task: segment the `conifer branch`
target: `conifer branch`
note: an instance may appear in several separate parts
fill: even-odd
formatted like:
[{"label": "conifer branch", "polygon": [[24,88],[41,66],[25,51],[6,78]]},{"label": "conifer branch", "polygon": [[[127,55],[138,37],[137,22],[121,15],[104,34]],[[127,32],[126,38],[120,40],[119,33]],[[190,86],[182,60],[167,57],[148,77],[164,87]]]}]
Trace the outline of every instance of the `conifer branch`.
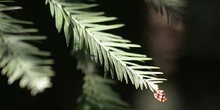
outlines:
[{"label": "conifer branch", "polygon": [[145,55],[124,51],[127,49],[141,47],[140,45],[130,43],[130,41],[122,38],[123,37],[104,32],[107,30],[115,29],[123,26],[123,24],[119,24],[107,25],[101,23],[106,22],[112,21],[116,19],[115,17],[106,17],[103,12],[94,12],[88,11],[89,8],[96,7],[98,4],[88,4],[80,3],[66,2],[62,0],[46,0],[46,4],[49,4],[51,13],[55,18],[57,30],[58,29],[59,33],[63,27],[65,35],[67,44],[68,46],[73,38],[74,51],[77,52],[80,50],[89,50],[84,52],[91,55],[92,60],[104,66],[105,74],[109,70],[113,78],[115,73],[117,77],[121,82],[124,79],[127,84],[130,80],[132,84],[134,84],[136,88],[146,89],[149,88],[152,92],[156,92],[159,88],[157,83],[161,83],[167,79],[161,78],[157,78],[156,75],[164,73],[158,71],[159,67],[151,66],[146,66],[134,62],[143,62],[153,60]]},{"label": "conifer branch", "polygon": [[82,54],[80,58],[79,57],[77,68],[82,70],[85,75],[84,77],[83,92],[81,96],[79,97],[78,101],[79,105],[77,108],[77,110],[120,110],[130,110],[129,104],[121,100],[119,94],[112,90],[111,85],[112,85],[116,83],[114,80],[108,79],[104,79],[103,77],[99,76],[96,68],[94,63],[93,63],[89,57],[84,55],[86,57],[82,57]]},{"label": "conifer branch", "polygon": [[187,3],[187,1],[185,0],[144,0],[148,3],[152,5],[153,5],[153,6],[157,12],[161,13],[163,16],[163,8],[165,8],[167,15],[169,24],[170,22],[171,24],[174,19],[182,18],[182,17],[184,14],[184,8],[186,7]]},{"label": "conifer branch", "polygon": [[[26,41],[40,41],[46,39],[46,37],[45,36],[33,35],[32,34],[38,30],[34,29],[30,29],[24,28],[20,25],[25,24],[29,24],[32,22],[23,21],[15,19],[3,13],[2,11],[20,9],[20,7],[8,7],[2,4],[0,4],[0,66],[2,69],[2,74],[7,76],[9,77],[8,81],[9,85],[20,79],[20,83],[19,83],[22,88],[26,87],[31,90],[31,95],[35,95],[40,92],[43,92],[45,88],[51,87],[52,85],[50,81],[50,77],[54,74],[50,66],[53,62],[53,60],[44,58],[40,58],[42,57],[46,57],[51,56],[49,52],[39,50],[38,48],[31,44]],[[32,33],[31,35],[29,34]]]}]

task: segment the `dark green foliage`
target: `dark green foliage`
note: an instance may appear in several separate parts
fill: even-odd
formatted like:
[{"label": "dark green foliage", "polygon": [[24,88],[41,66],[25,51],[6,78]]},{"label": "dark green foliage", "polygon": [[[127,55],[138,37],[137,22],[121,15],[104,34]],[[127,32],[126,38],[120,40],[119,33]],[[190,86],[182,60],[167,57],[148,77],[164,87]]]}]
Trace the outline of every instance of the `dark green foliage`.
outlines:
[{"label": "dark green foliage", "polygon": [[[79,53],[83,56],[89,56],[88,58],[82,57],[78,57],[78,69],[82,69],[85,74],[82,95],[79,99],[79,106],[77,109],[89,110],[93,109],[106,110],[114,110],[127,109],[130,107],[125,102],[121,100],[118,94],[113,91],[110,85],[115,83],[113,80],[105,79],[97,74],[97,71],[94,63],[99,64],[104,67],[104,76],[107,76],[107,73],[110,73],[112,78],[116,76],[119,81],[124,81],[127,83],[132,83],[136,88],[145,89],[149,88],[154,93],[159,90],[159,83],[161,83],[167,79],[157,77],[158,74],[164,74],[158,70],[161,68],[154,66],[150,66],[144,65],[146,62],[153,59],[142,54],[130,52],[129,49],[136,48],[140,48],[141,46],[137,44],[132,44],[130,40],[123,39],[123,37],[107,32],[108,31],[122,27],[125,24],[110,24],[118,18],[114,17],[107,17],[104,12],[98,12],[92,11],[92,8],[99,6],[95,3],[88,4],[79,2],[68,2],[64,0],[46,0],[46,5],[48,3],[51,14],[55,19],[55,25],[58,31],[59,32],[64,31],[67,46],[71,48],[75,56]],[[36,47],[25,41],[38,41],[47,38],[44,36],[33,35],[33,33],[38,31],[35,29],[27,29],[20,26],[23,24],[32,24],[29,22],[15,19],[3,13],[3,11],[9,11],[21,8],[19,7],[10,7],[0,4],[0,65],[2,69],[2,74],[9,76],[9,85],[20,78],[20,86],[29,88],[33,95],[43,91],[46,87],[51,87],[50,79],[54,74],[50,66],[54,61],[50,59],[43,59],[40,57],[46,57],[50,56],[50,52],[41,51]],[[152,3],[156,10],[162,14],[162,8],[165,7],[170,21],[180,16],[183,10],[181,8],[185,6],[185,2],[180,0],[148,0],[147,2]],[[0,2],[8,2],[6,0]]]},{"label": "dark green foliage", "polygon": [[50,66],[53,62],[53,60],[40,58],[41,57],[45,57],[50,56],[49,52],[39,50],[38,48],[25,41],[38,41],[46,39],[46,37],[44,36],[34,35],[29,33],[33,33],[38,31],[35,29],[27,29],[22,27],[21,25],[24,24],[31,24],[31,22],[23,21],[15,19],[3,13],[3,11],[8,11],[18,9],[20,9],[20,7],[8,7],[2,4],[0,4],[0,67],[4,69],[2,69],[2,74],[8,76],[9,78],[8,83],[11,84],[17,80],[20,79],[20,85],[22,88],[26,87],[31,90],[31,94],[34,95],[38,93],[39,92],[43,92],[45,88],[51,87],[50,77],[54,74]]}]

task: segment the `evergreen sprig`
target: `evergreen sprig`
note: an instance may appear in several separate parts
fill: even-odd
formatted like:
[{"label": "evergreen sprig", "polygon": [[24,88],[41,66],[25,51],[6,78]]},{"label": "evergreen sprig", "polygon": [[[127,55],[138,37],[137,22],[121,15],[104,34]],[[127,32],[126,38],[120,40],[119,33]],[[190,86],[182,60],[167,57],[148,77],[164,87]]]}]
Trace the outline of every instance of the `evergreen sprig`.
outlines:
[{"label": "evergreen sprig", "polygon": [[162,14],[163,14],[163,8],[165,9],[167,14],[169,24],[170,23],[174,22],[172,21],[176,19],[182,18],[182,17],[184,14],[184,8],[186,7],[187,1],[185,0],[144,0],[148,3],[152,4],[156,11]]},{"label": "evergreen sprig", "polygon": [[124,50],[127,49],[140,47],[140,45],[130,43],[130,41],[122,38],[123,37],[119,36],[105,32],[107,30],[115,29],[123,26],[123,24],[119,24],[105,25],[100,23],[105,22],[113,21],[117,17],[106,17],[103,12],[96,12],[88,11],[89,9],[97,6],[97,4],[90,4],[80,3],[66,2],[63,0],[46,0],[46,4],[49,4],[51,13],[53,17],[55,17],[56,26],[59,32],[63,29],[65,34],[67,45],[72,43],[71,39],[73,39],[74,51],[76,52],[80,50],[89,50],[84,53],[89,53],[94,61],[99,63],[104,66],[105,74],[109,70],[113,78],[115,73],[117,77],[121,82],[124,79],[127,84],[130,78],[131,83],[135,85],[136,88],[142,88],[140,89],[149,88],[152,92],[156,92],[159,88],[158,87],[158,83],[162,83],[165,79],[161,78],[157,78],[156,75],[164,73],[158,71],[159,67],[151,66],[145,66],[134,62],[143,62],[153,60],[145,55],[129,52]]},{"label": "evergreen sprig", "polygon": [[101,76],[98,73],[94,63],[92,62],[90,58],[86,57],[82,58],[82,56],[78,61],[78,63],[77,68],[82,70],[85,75],[84,77],[83,92],[81,96],[79,97],[78,102],[79,104],[76,110],[130,110],[130,106],[127,103],[120,99],[120,95],[114,91],[110,86],[117,83],[113,80],[105,78],[105,79]]},{"label": "evergreen sprig", "polygon": [[119,94],[113,91],[110,85],[115,84],[115,81],[114,81],[110,79],[102,79],[104,78],[96,74],[89,74],[84,77],[85,84],[84,82],[83,87],[83,93],[79,100],[79,105],[77,109],[78,110],[130,110],[129,108],[129,104],[121,100]]},{"label": "evergreen sprig", "polygon": [[50,77],[54,75],[53,71],[52,71],[50,66],[53,62],[53,60],[45,58],[40,58],[42,57],[46,57],[51,56],[49,52],[39,50],[36,46],[32,45],[26,42],[29,41],[40,41],[46,39],[46,37],[45,36],[33,35],[33,33],[38,31],[35,29],[30,29],[24,28],[20,25],[27,24],[31,24],[31,22],[23,21],[15,19],[3,13],[3,11],[9,11],[22,8],[17,6],[13,7],[9,7],[4,5],[5,4],[0,4],[0,66],[2,69],[2,73],[3,75],[7,75],[9,77],[8,82],[10,84],[20,79],[20,83],[19,83],[22,88],[26,87],[31,90],[31,94],[34,95],[40,92],[43,92],[45,88],[51,87]]}]

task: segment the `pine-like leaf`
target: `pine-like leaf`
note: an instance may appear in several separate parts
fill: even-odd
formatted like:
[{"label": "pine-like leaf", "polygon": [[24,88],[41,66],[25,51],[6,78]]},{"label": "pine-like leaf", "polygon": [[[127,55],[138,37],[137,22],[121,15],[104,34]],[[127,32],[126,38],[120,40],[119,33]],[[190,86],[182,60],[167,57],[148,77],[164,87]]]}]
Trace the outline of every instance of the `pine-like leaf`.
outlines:
[{"label": "pine-like leaf", "polygon": [[169,24],[170,22],[171,24],[173,20],[178,18],[182,18],[182,17],[184,14],[184,8],[186,7],[187,1],[185,0],[144,0],[148,3],[152,4],[156,11],[162,14],[163,14],[163,8],[165,8],[167,15]]},{"label": "pine-like leaf", "polygon": [[78,106],[77,110],[83,110],[87,107],[88,110],[95,110],[93,109],[100,110],[130,110],[129,108],[129,104],[121,100],[119,94],[118,94],[111,89],[110,84],[115,83],[113,80],[107,79],[102,79],[104,78],[96,74],[87,74],[84,78],[85,83],[83,85],[83,93],[79,99],[78,102],[80,102],[79,106]]},{"label": "pine-like leaf", "polygon": [[78,58],[78,63],[77,67],[83,71],[85,75],[84,77],[83,92],[81,96],[80,96],[78,100],[79,106],[78,104],[77,110],[130,110],[129,104],[120,99],[119,93],[118,95],[111,87],[114,83],[115,84],[117,83],[113,80],[109,79],[105,79],[97,74],[97,71],[95,67],[95,64],[91,62],[91,59],[87,57],[89,56],[83,57],[86,55],[84,54],[85,55],[80,55],[80,58]]},{"label": "pine-like leaf", "polygon": [[[66,37],[67,45],[69,45],[71,41],[71,37],[73,39],[74,51],[77,52],[84,49],[89,51],[84,51],[90,54],[92,59],[96,62],[104,65],[104,71],[111,71],[112,78],[116,72],[117,79],[121,81],[124,79],[128,84],[129,80],[134,84],[136,88],[144,89],[149,87],[152,92],[158,91],[158,83],[162,83],[165,79],[156,77],[157,74],[162,74],[162,72],[154,72],[155,70],[158,71],[159,67],[149,66],[145,66],[133,62],[144,62],[152,59],[145,55],[133,53],[125,51],[125,49],[136,48],[142,46],[135,44],[131,44],[129,40],[125,40],[120,36],[104,32],[107,30],[116,29],[124,25],[122,24],[117,24],[109,25],[101,24],[102,22],[106,22],[111,21],[117,19],[114,17],[105,17],[103,12],[94,12],[88,11],[89,8],[97,6],[97,4],[72,3],[58,0],[46,0],[46,3],[51,4],[52,10],[59,11],[55,12],[56,24],[60,24],[57,28],[59,32],[61,25],[61,23],[63,28],[64,26],[64,30]],[[59,23],[56,23],[60,21],[61,17],[63,17],[63,21]],[[58,17],[57,13],[60,15]]]},{"label": "pine-like leaf", "polygon": [[2,69],[2,74],[7,76],[9,77],[8,82],[10,84],[20,79],[20,83],[19,83],[22,88],[26,87],[31,90],[31,94],[34,95],[40,92],[43,92],[45,88],[51,87],[52,85],[50,81],[50,77],[54,74],[50,66],[53,62],[51,59],[44,59],[40,57],[46,57],[50,56],[50,52],[41,51],[36,47],[25,41],[37,41],[42,40],[46,38],[45,36],[39,36],[29,35],[28,33],[38,31],[35,29],[28,29],[24,28],[19,24],[25,24],[23,23],[29,24],[30,22],[23,21],[15,19],[3,13],[2,11],[9,10],[19,9],[21,7],[8,7],[2,4],[0,4],[0,66]]}]

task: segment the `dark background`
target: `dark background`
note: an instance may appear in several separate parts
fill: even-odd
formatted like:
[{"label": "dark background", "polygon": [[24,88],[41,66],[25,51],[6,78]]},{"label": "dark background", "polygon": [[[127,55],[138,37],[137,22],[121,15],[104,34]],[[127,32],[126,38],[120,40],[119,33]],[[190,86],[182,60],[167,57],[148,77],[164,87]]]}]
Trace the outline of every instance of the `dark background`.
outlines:
[{"label": "dark background", "polygon": [[[184,49],[185,53],[178,62],[179,69],[178,74],[174,74],[168,79],[172,83],[176,84],[182,95],[184,97],[183,102],[187,107],[182,109],[193,110],[219,110],[219,90],[218,90],[220,58],[220,13],[219,15],[220,7],[220,2],[216,0],[194,0],[189,2],[189,4],[186,10],[188,18],[185,20],[186,32],[186,36],[187,36]],[[29,20],[34,22],[34,26],[38,28],[40,34],[49,36],[47,40],[42,43],[41,48],[52,52],[52,58],[55,59],[54,70],[56,72],[56,76],[52,78],[53,87],[45,91],[45,92],[34,97],[30,95],[28,90],[19,88],[18,82],[15,83],[9,86],[7,83],[7,77],[0,75],[0,110],[49,110],[47,109],[56,110],[73,110],[76,106],[76,98],[80,95],[81,91],[82,78],[83,76],[79,71],[75,69],[76,65],[75,59],[71,57],[69,53],[70,49],[66,47],[63,33],[59,34],[55,28],[54,21],[51,17],[48,6],[44,4],[45,0],[16,0],[15,4],[18,5],[23,6],[23,10],[18,10],[19,13],[15,12],[15,16],[22,19]],[[141,36],[141,28],[145,19],[145,12],[146,6],[143,0],[98,0],[102,9],[110,16],[115,16],[119,18],[119,22],[125,23],[126,26],[115,33],[125,36],[126,39],[130,39],[135,43],[142,43],[139,36]],[[119,85],[116,89],[121,93],[123,98],[129,102],[132,102],[132,95],[135,91],[132,86],[119,83]],[[212,101],[211,105],[205,102],[200,104],[199,102],[203,97],[207,98],[207,102]],[[205,106],[200,107],[201,104]]]}]

